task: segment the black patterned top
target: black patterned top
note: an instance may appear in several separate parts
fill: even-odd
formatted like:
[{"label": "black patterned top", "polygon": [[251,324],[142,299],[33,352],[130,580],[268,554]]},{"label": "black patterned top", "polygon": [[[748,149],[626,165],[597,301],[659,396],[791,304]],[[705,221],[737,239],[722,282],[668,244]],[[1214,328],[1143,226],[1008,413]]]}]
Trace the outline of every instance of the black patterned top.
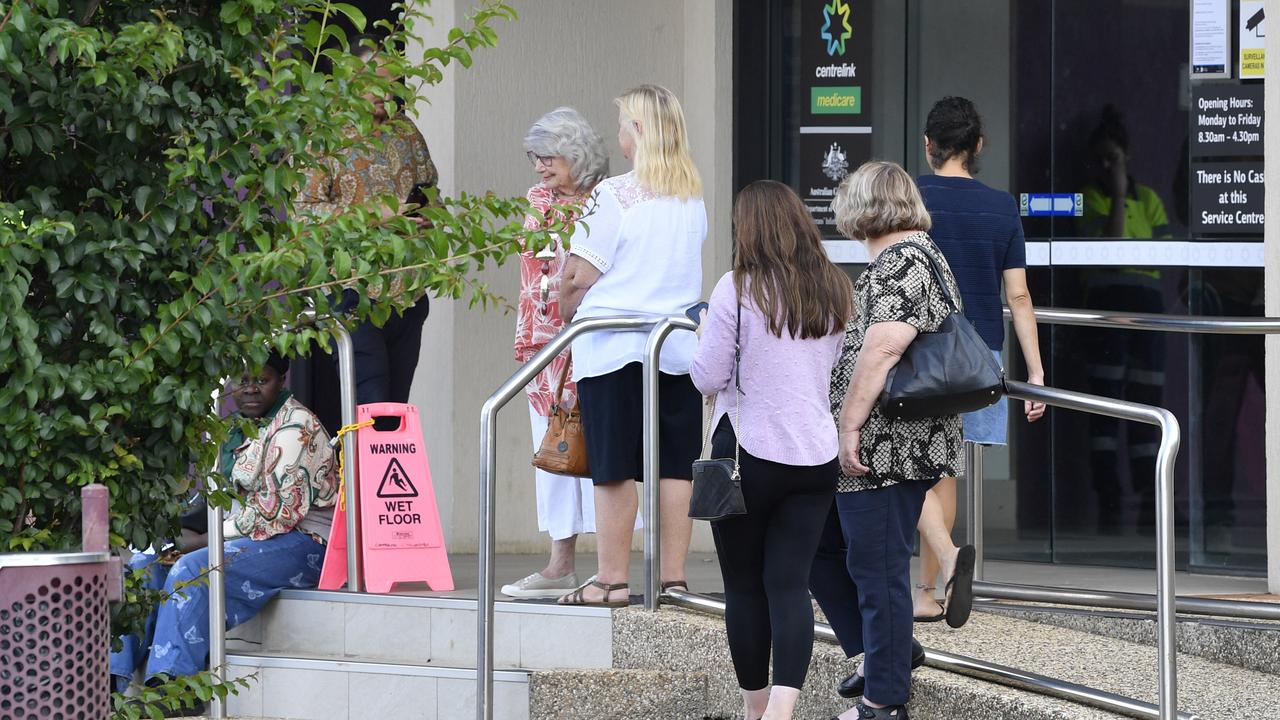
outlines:
[{"label": "black patterned top", "polygon": [[[841,356],[833,371],[830,395],[832,411],[838,422],[846,393],[868,327],[875,323],[896,321],[909,323],[921,332],[935,332],[952,310],[936,280],[922,251],[916,248],[891,246],[864,270],[854,285],[854,315],[847,325]],[[871,469],[869,474],[856,478],[839,475],[838,493],[874,489],[905,481],[934,480],[940,477],[959,475],[961,468],[961,419],[958,414],[913,420],[897,420],[886,418],[875,405],[861,433],[861,461]],[[953,297],[959,297],[959,290],[944,257],[926,233],[920,232],[905,239],[927,247],[942,270]]]}]

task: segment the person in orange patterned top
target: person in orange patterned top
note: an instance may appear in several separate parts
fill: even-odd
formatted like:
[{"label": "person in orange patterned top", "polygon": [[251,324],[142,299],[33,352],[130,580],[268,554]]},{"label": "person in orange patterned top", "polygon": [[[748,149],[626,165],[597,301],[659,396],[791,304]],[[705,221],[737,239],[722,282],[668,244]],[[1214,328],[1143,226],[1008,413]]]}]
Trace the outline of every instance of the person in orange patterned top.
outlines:
[{"label": "person in orange patterned top", "polygon": [[[439,179],[425,140],[413,122],[390,122],[396,109],[381,97],[368,96],[373,106],[376,131],[383,141],[382,149],[367,147],[353,148],[342,155],[323,158],[322,167],[307,170],[305,184],[294,205],[305,215],[315,217],[338,214],[379,195],[394,195],[404,204],[416,187],[435,188]],[[369,322],[362,323],[352,331],[357,379],[357,400],[359,404],[386,402],[406,403],[419,356],[422,329],[429,312],[429,302],[425,294],[401,314],[393,314],[380,329]],[[377,59],[373,44],[359,40],[352,42],[353,53],[376,64],[378,74],[385,75],[387,70]],[[359,297],[354,289],[346,288],[334,308],[335,313],[344,313],[358,305]],[[390,283],[390,295],[398,295],[403,287],[398,275]],[[394,213],[390,207],[385,207],[384,215]],[[378,295],[371,293],[370,300],[378,300]]]},{"label": "person in orange patterned top", "polygon": [[[523,141],[528,157],[540,179],[527,193],[533,212],[526,217],[525,228],[538,230],[552,220],[574,221],[583,200],[608,172],[608,160],[602,140],[578,111],[564,106],[551,111],[534,123]],[[501,592],[515,598],[555,598],[579,585],[574,566],[577,534],[595,531],[593,492],[591,479],[560,476],[535,469],[538,526],[552,538],[551,556],[545,569],[503,587]],[[559,310],[560,272],[566,254],[563,244],[558,240],[548,247],[526,247],[520,256],[521,280],[514,349],[515,359],[524,364],[563,328]],[[558,381],[570,361],[568,351],[557,358],[527,386],[534,448],[538,447],[546,431]],[[571,407],[577,391],[571,380],[564,388],[560,403]],[[574,208],[564,217],[566,205]]]}]

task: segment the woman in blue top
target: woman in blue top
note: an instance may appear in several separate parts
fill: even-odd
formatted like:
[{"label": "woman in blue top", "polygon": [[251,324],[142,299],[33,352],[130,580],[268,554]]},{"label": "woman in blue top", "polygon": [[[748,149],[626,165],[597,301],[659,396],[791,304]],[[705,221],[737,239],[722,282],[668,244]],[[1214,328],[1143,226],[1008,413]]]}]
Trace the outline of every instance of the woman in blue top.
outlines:
[{"label": "woman in blue top", "polygon": [[[932,220],[931,237],[945,256],[957,280],[966,317],[972,322],[999,361],[1004,339],[1001,289],[1013,314],[1013,326],[1026,363],[1029,383],[1044,384],[1034,309],[1026,281],[1025,242],[1017,204],[1010,194],[990,188],[973,178],[983,146],[982,121],[972,101],[961,97],[944,97],[933,106],[926,120],[925,149],[933,175],[921,177],[916,181]],[[956,478],[944,478],[928,491],[918,527],[922,538],[920,583],[915,587],[914,610],[917,622],[946,619],[950,626],[959,627],[966,622],[972,605],[973,546],[957,548],[950,538],[956,511]],[[989,445],[1006,444],[1007,404],[1001,401],[987,408],[963,416],[964,440]],[[1044,415],[1044,404],[1027,402],[1023,408],[1029,423]],[[937,602],[935,582],[940,570],[946,581],[945,604]]]}]

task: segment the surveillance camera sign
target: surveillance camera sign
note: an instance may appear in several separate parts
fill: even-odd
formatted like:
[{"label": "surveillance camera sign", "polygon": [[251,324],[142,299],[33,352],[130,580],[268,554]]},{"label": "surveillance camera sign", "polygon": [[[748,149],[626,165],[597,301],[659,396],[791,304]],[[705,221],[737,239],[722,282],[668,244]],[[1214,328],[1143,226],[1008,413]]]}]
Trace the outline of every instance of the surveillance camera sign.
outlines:
[{"label": "surveillance camera sign", "polygon": [[1238,77],[1242,80],[1265,79],[1265,42],[1266,32],[1265,3],[1261,1],[1241,0],[1239,10],[1239,32],[1238,36],[1239,52],[1239,64]]}]

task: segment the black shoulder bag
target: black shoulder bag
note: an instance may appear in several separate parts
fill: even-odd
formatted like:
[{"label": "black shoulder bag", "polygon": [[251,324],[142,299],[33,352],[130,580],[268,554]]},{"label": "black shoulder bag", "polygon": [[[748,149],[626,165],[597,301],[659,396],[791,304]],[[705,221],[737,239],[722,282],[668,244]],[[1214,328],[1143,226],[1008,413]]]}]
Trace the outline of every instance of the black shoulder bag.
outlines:
[{"label": "black shoulder bag", "polygon": [[[716,521],[746,514],[745,500],[741,488],[739,465],[740,444],[735,429],[735,453],[733,459],[701,459],[694,461],[692,469],[692,493],[690,501],[689,518]],[[734,361],[735,367],[735,424],[740,428],[740,397],[742,393],[740,377],[740,365],[741,301],[739,298],[735,335]],[[703,455],[710,455],[710,443],[714,428],[708,419],[704,436]]]},{"label": "black shoulder bag", "polygon": [[920,250],[928,260],[934,277],[952,309],[936,331],[919,333],[890,372],[879,400],[879,408],[884,416],[895,419],[918,419],[976,411],[996,403],[1005,391],[1003,371],[974,327],[961,312],[932,253],[919,243],[904,241],[884,250],[888,252],[900,246],[911,246]]}]

